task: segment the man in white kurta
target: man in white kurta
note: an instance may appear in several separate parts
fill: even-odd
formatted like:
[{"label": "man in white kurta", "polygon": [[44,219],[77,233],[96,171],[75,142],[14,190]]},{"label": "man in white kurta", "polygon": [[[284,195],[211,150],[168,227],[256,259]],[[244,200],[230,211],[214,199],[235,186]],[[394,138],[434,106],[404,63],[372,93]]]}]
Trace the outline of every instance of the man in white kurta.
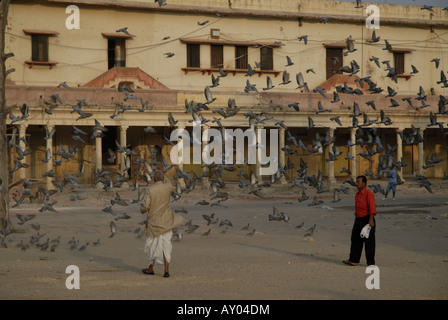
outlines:
[{"label": "man in white kurta", "polygon": [[154,173],[154,183],[146,190],[140,210],[142,214],[147,213],[147,230],[149,230],[149,236],[146,241],[144,251],[147,255],[149,261],[149,265],[147,269],[142,269],[143,274],[154,274],[153,267],[156,264],[164,264],[165,268],[164,277],[169,277],[169,264],[171,260],[171,256],[172,246],[171,242],[172,230],[178,226],[183,222],[182,216],[174,213],[170,207],[170,198],[173,187],[169,179],[165,177],[162,171],[156,170]]}]

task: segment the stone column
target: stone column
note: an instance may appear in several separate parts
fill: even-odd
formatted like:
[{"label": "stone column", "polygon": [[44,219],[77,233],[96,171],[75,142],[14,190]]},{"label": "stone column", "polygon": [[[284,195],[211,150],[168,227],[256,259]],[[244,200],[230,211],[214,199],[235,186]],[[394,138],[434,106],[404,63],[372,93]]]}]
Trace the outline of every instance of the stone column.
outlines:
[{"label": "stone column", "polygon": [[[328,164],[328,175],[330,184],[335,184],[336,182],[334,168],[334,161],[329,161]],[[329,128],[329,135],[330,141],[334,139],[334,133],[335,129],[333,128]],[[329,144],[329,152],[333,152],[334,141]]]},{"label": "stone column", "polygon": [[[46,164],[46,172],[50,171],[52,169],[53,145],[53,139],[52,137],[46,140],[46,153],[49,149],[51,157],[51,158]],[[54,189],[54,187],[52,183],[53,179],[52,177],[46,177],[45,179],[46,185],[46,189],[49,190]],[[47,125],[46,127],[48,131],[49,132],[50,132],[56,127],[53,125]]]},{"label": "stone column", "polygon": [[[356,160],[350,160],[350,165],[351,163],[350,169],[352,176],[353,179],[356,180],[357,172],[357,164]],[[350,137],[351,141],[353,144],[356,143],[356,128],[351,128],[350,131]],[[350,147],[350,152],[351,156],[355,159],[357,158],[356,153],[356,145],[354,145]]]},{"label": "stone column", "polygon": [[[102,171],[102,139],[100,136],[96,136],[95,139],[95,173],[98,173]],[[103,185],[104,184],[98,183],[96,185],[97,189],[102,189]],[[96,133],[100,133],[98,129]]]},{"label": "stone column", "polygon": [[[26,145],[24,141],[25,139],[26,141],[26,130],[28,125],[23,123],[19,125],[19,138],[23,138],[24,139],[19,141],[19,146],[22,151],[25,151],[26,149]],[[23,168],[19,169],[19,178],[22,179],[27,178],[27,168]],[[27,160],[28,156],[24,156],[24,159],[21,160],[22,163],[27,164]]]},{"label": "stone column", "polygon": [[[403,149],[401,136],[398,133],[398,131],[404,132],[404,129],[400,128],[398,129],[396,129],[396,136],[397,150],[397,154],[396,152],[397,157],[396,161],[401,161],[401,160],[403,156]],[[404,182],[402,170],[401,166],[399,170],[397,170],[397,173],[403,181]]]},{"label": "stone column", "polygon": [[[285,159],[285,151],[284,151],[281,149],[285,147],[285,129],[281,127],[279,129],[279,166],[283,168],[284,167],[286,162]],[[279,178],[280,184],[285,184],[287,183],[286,178],[282,175],[280,179]]]},{"label": "stone column", "polygon": [[[203,179],[202,177],[202,182],[205,187],[209,189],[210,189],[211,186],[209,181],[209,177],[207,176],[209,172],[209,168],[206,166],[205,165],[202,169]],[[208,142],[209,136],[207,131],[204,131],[202,135],[201,133],[202,139],[202,143],[201,152],[203,152],[204,148],[208,145],[209,141]],[[203,160],[201,164],[204,165]],[[202,158],[202,153],[201,155],[201,160]],[[223,135],[222,135],[223,137],[225,136]]]},{"label": "stone column", "polygon": [[[178,162],[177,167],[181,170],[185,169],[184,168],[183,161],[183,156],[186,151],[186,150],[183,149],[183,143],[182,145],[182,156],[179,156],[179,149],[178,152]],[[181,189],[186,188],[186,184],[184,178],[179,178],[176,183],[176,187],[178,183]],[[176,128],[177,129],[181,131],[185,129],[186,129],[186,123],[184,122],[179,122]],[[181,144],[182,138],[181,136],[178,136],[177,143],[179,145]],[[177,172],[177,170],[175,169],[171,169],[175,172]]]},{"label": "stone column", "polygon": [[[182,150],[182,157],[179,157],[179,161],[178,159],[179,164],[177,165],[180,170],[183,170],[184,166],[183,165],[183,154],[185,151],[186,150]],[[176,129],[183,130],[186,128],[185,123],[181,123],[179,122]],[[178,145],[182,140],[182,138],[180,137],[178,137],[178,141],[177,139]]]},{"label": "stone column", "polygon": [[[122,147],[125,148],[127,144],[127,128],[128,130],[129,126],[120,126],[120,130],[119,134],[120,136],[120,140],[119,142]],[[128,174],[126,170],[125,172],[126,165],[125,160],[126,162],[126,154],[124,153],[120,153],[120,171],[123,176],[128,177]]]},{"label": "stone column", "polygon": [[[261,174],[261,164],[259,155],[259,151],[257,148],[256,153],[256,161],[255,178],[258,183],[262,183],[263,182]],[[256,142],[258,146],[258,141],[261,141],[261,136],[263,128],[262,126],[255,126],[256,133],[256,137],[257,141]],[[264,146],[264,148],[267,148],[267,146]]]},{"label": "stone column", "polygon": [[[424,175],[424,171],[423,167],[424,163],[424,146],[423,142],[419,142],[421,143],[418,143],[418,169],[417,171],[419,175]],[[424,137],[424,128],[419,128],[418,130],[418,134],[422,137]]]}]

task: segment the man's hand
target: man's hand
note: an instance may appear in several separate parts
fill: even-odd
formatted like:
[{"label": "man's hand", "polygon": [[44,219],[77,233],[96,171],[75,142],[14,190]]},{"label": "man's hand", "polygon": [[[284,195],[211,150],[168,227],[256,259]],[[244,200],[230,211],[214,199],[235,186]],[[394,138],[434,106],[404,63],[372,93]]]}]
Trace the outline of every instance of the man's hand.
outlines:
[{"label": "man's hand", "polygon": [[373,220],[373,215],[374,214],[370,215],[369,223],[370,227],[374,227],[375,225],[374,218]]}]

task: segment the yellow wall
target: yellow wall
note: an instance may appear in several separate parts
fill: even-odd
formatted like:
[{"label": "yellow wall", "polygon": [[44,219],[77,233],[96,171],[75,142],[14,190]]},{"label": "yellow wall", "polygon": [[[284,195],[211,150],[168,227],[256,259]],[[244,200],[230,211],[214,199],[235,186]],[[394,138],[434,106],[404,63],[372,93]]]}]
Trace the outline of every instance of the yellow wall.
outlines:
[{"label": "yellow wall", "polygon": [[[368,44],[372,31],[367,29],[364,24],[331,21],[326,24],[304,20],[301,27],[296,19],[235,16],[218,17],[214,14],[188,14],[170,11],[154,10],[106,8],[102,6],[80,6],[80,30],[69,30],[65,28],[66,13],[64,4],[48,5],[12,4],[9,17],[7,51],[13,51],[16,56],[7,60],[8,67],[13,67],[17,70],[8,77],[17,84],[55,86],[64,80],[71,86],[83,85],[107,70],[107,39],[102,36],[101,32],[112,33],[125,26],[135,37],[127,42],[127,67],[138,67],[171,89],[200,90],[211,83],[210,75],[191,71],[187,75],[180,69],[186,66],[186,45],[180,42],[178,38],[210,39],[210,28],[221,29],[221,41],[255,41],[271,43],[280,40],[284,46],[274,49],[274,70],[288,71],[292,82],[285,86],[281,85],[281,76],[269,75],[276,86],[272,91],[296,91],[295,74],[302,72],[310,88],[315,88],[325,81],[325,50],[322,43],[343,43],[349,35],[355,40],[356,51],[344,58],[344,65],[349,65],[353,59],[361,66],[360,77],[369,76],[383,88],[390,86],[404,94],[416,94],[421,84],[427,93],[433,86],[436,94],[447,94],[448,90],[432,84],[439,79],[441,70],[446,70],[448,66],[443,59],[442,51],[447,50],[446,29],[435,28],[433,34],[429,27],[415,27],[382,24],[380,29],[375,32],[382,38],[377,44]],[[299,1],[299,10],[296,1],[260,1],[234,1],[233,10],[281,14],[301,13],[325,15],[368,16],[363,9],[355,9],[353,3],[326,1]],[[415,49],[414,53],[406,54],[406,73],[410,72],[413,63],[421,72],[410,79],[398,79],[398,84],[384,77],[385,71],[377,68],[369,59],[373,54],[381,60],[393,60],[393,54],[384,49],[384,38],[394,47]],[[31,37],[23,33],[22,29],[32,29],[58,31],[58,35],[50,38],[49,59],[59,63],[51,70],[46,66],[35,66],[31,69],[23,62],[31,58]],[[429,20],[428,12],[415,6],[379,5],[382,18],[412,19]],[[247,78],[261,90],[266,86],[266,75],[247,77],[241,73],[223,78],[215,91],[224,90],[243,91]],[[196,5],[211,11],[214,7],[228,9],[227,1],[179,1],[170,1],[170,7],[195,8]],[[201,45],[201,68],[210,68],[210,46]],[[234,48],[224,47],[224,67],[234,68]],[[259,59],[259,49],[249,48],[248,61],[253,67]],[[436,13],[432,20],[447,21],[447,14],[435,7]],[[308,46],[296,39],[299,35],[309,35]],[[441,66],[437,70],[431,60],[436,57],[441,58]],[[293,60],[294,66],[285,67],[287,55]],[[304,70],[313,67],[317,74],[306,74]],[[175,57],[165,58],[165,52],[175,52]],[[196,22],[210,20],[205,26],[199,26]],[[162,41],[164,36],[170,36],[170,40]],[[146,1],[132,1],[148,5]]]}]

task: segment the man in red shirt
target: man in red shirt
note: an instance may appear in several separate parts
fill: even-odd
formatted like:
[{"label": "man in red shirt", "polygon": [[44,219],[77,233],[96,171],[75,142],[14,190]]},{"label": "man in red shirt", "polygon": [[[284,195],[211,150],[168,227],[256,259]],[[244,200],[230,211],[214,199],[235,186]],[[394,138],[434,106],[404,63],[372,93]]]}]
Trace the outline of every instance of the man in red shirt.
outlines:
[{"label": "man in red shirt", "polygon": [[[374,217],[376,214],[376,206],[373,192],[366,189],[367,181],[366,176],[357,176],[356,183],[358,190],[355,196],[355,220],[352,231],[351,238],[351,243],[349,260],[344,260],[343,263],[354,266],[361,261],[360,260],[364,243],[365,243],[365,249],[367,265],[375,265],[375,221]],[[362,230],[368,223],[371,228],[368,238],[362,238],[360,234]]]}]

